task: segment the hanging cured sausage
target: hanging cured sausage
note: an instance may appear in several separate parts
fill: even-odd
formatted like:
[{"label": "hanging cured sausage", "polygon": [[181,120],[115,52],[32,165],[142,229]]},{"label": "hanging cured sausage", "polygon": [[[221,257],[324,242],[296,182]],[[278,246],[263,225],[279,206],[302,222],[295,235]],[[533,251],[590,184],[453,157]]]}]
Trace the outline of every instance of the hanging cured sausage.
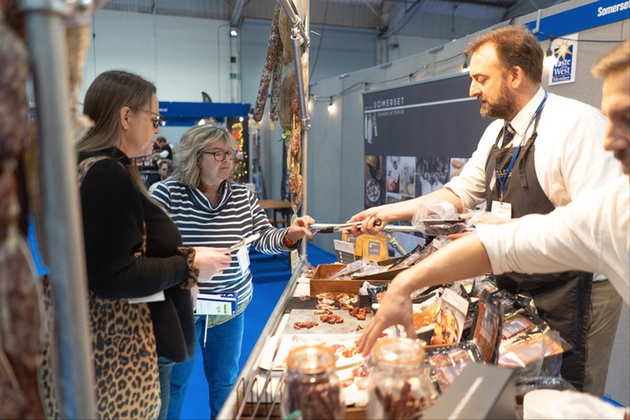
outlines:
[{"label": "hanging cured sausage", "polygon": [[26,96],[26,85],[29,71],[26,49],[23,41],[9,24],[15,15],[12,10],[0,10],[6,12],[4,21],[0,20],[0,115],[0,402],[0,418],[42,418],[44,414],[37,385],[37,359],[40,349],[41,313],[40,309],[41,299],[29,248],[24,238],[24,224],[19,223],[26,211],[26,188],[23,175],[24,146],[28,138],[28,102]]},{"label": "hanging cured sausage", "polygon": [[[263,116],[270,84],[271,84],[270,107],[270,129],[275,130],[275,121],[279,120],[285,134],[285,144],[288,150],[287,163],[287,169],[289,173],[289,180],[288,185],[294,210],[297,211],[302,200],[302,182],[301,167],[302,153],[301,146],[302,128],[298,95],[298,86],[295,68],[291,67],[294,58],[291,36],[291,29],[287,16],[282,10],[279,4],[276,4],[271,29],[267,53],[253,115],[253,119],[257,124],[261,121]],[[302,75],[308,80],[308,53],[305,49],[301,54],[300,70]],[[282,79],[282,72],[285,71],[286,77]]]}]

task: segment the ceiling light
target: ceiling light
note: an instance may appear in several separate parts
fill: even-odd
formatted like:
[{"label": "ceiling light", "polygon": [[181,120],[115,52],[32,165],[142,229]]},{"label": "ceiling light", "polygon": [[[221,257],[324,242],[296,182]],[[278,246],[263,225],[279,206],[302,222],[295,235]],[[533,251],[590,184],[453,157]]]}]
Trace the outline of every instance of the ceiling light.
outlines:
[{"label": "ceiling light", "polygon": [[230,32],[230,36],[233,37],[237,37],[238,35],[238,30],[236,29],[231,29]]},{"label": "ceiling light", "polygon": [[328,107],[328,109],[327,107],[329,113],[332,113],[334,109],[333,101],[333,97],[331,95],[330,100]]},{"label": "ceiling light", "polygon": [[557,58],[554,54],[552,50],[552,45],[553,41],[555,38],[550,36],[549,41],[549,45],[545,55],[544,63],[546,67],[554,67],[557,61]]}]

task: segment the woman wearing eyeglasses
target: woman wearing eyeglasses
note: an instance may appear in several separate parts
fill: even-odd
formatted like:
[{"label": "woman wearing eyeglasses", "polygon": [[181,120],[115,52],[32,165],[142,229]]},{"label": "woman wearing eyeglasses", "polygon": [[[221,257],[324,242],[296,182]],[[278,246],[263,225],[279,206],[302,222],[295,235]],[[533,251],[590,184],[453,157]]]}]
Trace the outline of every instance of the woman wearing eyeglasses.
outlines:
[{"label": "woman wearing eyeglasses", "polygon": [[[183,136],[175,158],[175,171],[172,177],[158,185],[151,195],[171,214],[172,219],[179,228],[186,246],[205,246],[226,249],[244,239],[260,235],[251,243],[258,251],[269,254],[281,253],[297,248],[301,239],[306,235],[310,236],[309,226],[315,222],[309,215],[297,218],[290,227],[278,229],[272,226],[254,194],[243,185],[230,181],[238,143],[229,131],[214,122],[190,128]],[[216,418],[237,377],[244,325],[244,311],[253,296],[252,276],[248,266],[247,247],[230,253],[231,259],[230,267],[207,282],[200,280],[198,285],[200,292],[197,308],[197,332],[201,344],[205,376],[208,382],[211,418]],[[187,386],[194,367],[194,360],[174,365],[171,380],[171,396],[167,418],[179,418]],[[206,302],[207,295],[220,294],[235,294],[234,314],[213,314],[214,308],[202,308],[200,302]]]},{"label": "woman wearing eyeglasses", "polygon": [[[151,150],[154,136],[159,133],[160,116],[155,86],[137,75],[123,71],[108,71],[97,76],[87,91],[84,103],[84,113],[94,121],[94,126],[79,143],[79,163],[77,171],[83,220],[85,251],[89,291],[89,306],[98,414],[99,418],[157,418],[161,406],[158,355],[176,361],[186,360],[193,356],[196,343],[190,289],[199,279],[206,281],[229,264],[230,258],[207,248],[184,248],[178,229],[159,205],[152,200],[145,189],[134,161],[135,157],[145,155]],[[52,418],[55,401],[53,387],[48,390],[48,416]],[[53,302],[52,309],[65,303]]]}]

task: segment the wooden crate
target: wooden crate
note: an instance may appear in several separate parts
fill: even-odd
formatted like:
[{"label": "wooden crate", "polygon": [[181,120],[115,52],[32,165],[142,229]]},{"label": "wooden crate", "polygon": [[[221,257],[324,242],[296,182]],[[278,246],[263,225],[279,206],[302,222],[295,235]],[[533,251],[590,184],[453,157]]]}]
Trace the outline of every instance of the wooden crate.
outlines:
[{"label": "wooden crate", "polygon": [[367,280],[372,284],[379,284],[391,282],[391,279],[382,278],[378,279],[369,278],[371,279],[364,278],[351,280],[327,279],[328,276],[346,266],[342,264],[320,264],[317,267],[310,281],[310,295],[315,296],[320,293],[329,292],[336,294],[340,293],[357,294],[361,285]]},{"label": "wooden crate", "polygon": [[366,408],[364,407],[346,407],[345,415],[345,419],[348,420],[365,420],[366,418]]}]

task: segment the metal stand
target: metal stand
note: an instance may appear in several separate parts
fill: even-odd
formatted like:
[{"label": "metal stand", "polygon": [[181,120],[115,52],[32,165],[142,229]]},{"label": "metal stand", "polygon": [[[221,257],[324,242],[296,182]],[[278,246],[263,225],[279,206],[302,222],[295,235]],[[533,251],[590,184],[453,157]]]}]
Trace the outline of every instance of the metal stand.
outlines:
[{"label": "metal stand", "polygon": [[[273,369],[262,371],[260,365],[265,349],[271,337],[276,333],[286,307],[293,296],[298,285],[298,281],[304,269],[308,264],[305,256],[299,256],[297,266],[288,282],[287,286],[278,301],[239,375],[232,389],[216,419],[267,419],[271,418],[274,407],[279,411],[278,406],[282,388],[276,389],[272,385]],[[276,414],[273,419],[280,418]]]},{"label": "metal stand", "polygon": [[[21,0],[19,5],[26,18],[29,54],[34,78],[39,141],[42,166],[39,171],[45,175],[43,191],[46,212],[44,220],[50,273],[49,278],[54,294],[56,323],[59,328],[58,349],[60,372],[60,392],[59,398],[62,418],[96,418],[93,366],[89,327],[87,279],[84,257],[83,235],[75,177],[76,156],[74,152],[74,137],[71,126],[65,30],[65,20],[71,17],[72,11],[66,2],[59,0]],[[88,2],[76,2],[75,7],[81,7],[83,13]]]},{"label": "metal stand", "polygon": [[[308,201],[307,197],[308,185],[308,132],[311,126],[307,103],[308,93],[308,80],[305,79],[302,69],[302,45],[307,53],[310,45],[310,38],[308,37],[309,15],[308,11],[311,3],[307,1],[306,10],[301,12],[308,17],[304,23],[303,23],[299,16],[298,10],[292,0],[278,0],[285,13],[292,28],[291,41],[294,57],[294,63],[296,74],[298,97],[298,101],[300,106],[300,110],[302,145],[302,158],[301,162],[302,182],[302,189],[303,189],[301,206],[294,208],[295,214],[301,208],[303,214],[308,214]],[[306,241],[303,241],[301,248],[301,254],[306,256]],[[308,58],[304,64],[308,67]]]},{"label": "metal stand", "polygon": [[394,236],[393,235],[391,231],[389,231],[385,233],[386,238],[391,245],[402,255],[406,255],[406,252],[398,242]]},{"label": "metal stand", "polygon": [[405,226],[387,225],[383,230],[388,241],[401,255],[405,255],[407,253],[398,242],[394,236],[393,237],[393,232],[400,232],[413,233],[419,231],[412,226]]}]

